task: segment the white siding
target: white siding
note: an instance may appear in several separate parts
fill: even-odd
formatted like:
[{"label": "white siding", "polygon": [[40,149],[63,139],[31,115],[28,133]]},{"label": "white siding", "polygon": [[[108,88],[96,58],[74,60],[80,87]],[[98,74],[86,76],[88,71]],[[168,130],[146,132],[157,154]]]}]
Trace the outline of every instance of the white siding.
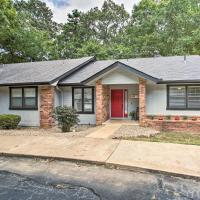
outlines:
[{"label": "white siding", "polygon": [[148,84],[147,87],[147,105],[146,107],[148,116],[149,115],[179,115],[196,116],[200,116],[200,111],[178,110],[168,110],[166,109],[167,105],[167,92],[166,85],[160,85],[152,84]]},{"label": "white siding", "polygon": [[138,84],[138,77],[129,72],[125,70],[119,69],[114,70],[116,71],[111,71],[109,74],[105,75],[102,79],[102,84],[109,84],[107,85],[112,84],[110,85],[115,84]]},{"label": "white siding", "polygon": [[[9,87],[0,87],[0,114],[14,114],[19,115],[21,116],[21,120],[20,125],[25,126],[39,126],[40,122],[39,110],[9,110]],[[40,105],[39,104],[39,100],[38,101],[38,109]],[[38,96],[38,98],[39,98],[39,94]],[[38,92],[39,93],[39,89]]]},{"label": "white siding", "polygon": [[[63,92],[63,105],[68,106],[72,106],[72,87],[63,87],[61,88]],[[94,114],[79,114],[80,124],[96,124],[96,115]],[[95,101],[95,94],[94,96],[94,102],[95,104],[96,99]],[[96,107],[94,104],[94,109]]]}]

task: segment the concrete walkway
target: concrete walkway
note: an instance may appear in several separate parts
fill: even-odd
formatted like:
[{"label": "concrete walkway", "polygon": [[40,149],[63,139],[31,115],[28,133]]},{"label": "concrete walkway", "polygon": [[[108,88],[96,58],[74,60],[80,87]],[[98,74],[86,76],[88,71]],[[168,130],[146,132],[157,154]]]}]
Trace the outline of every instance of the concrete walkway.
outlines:
[{"label": "concrete walkway", "polygon": [[140,142],[136,141],[114,140],[103,139],[85,138],[48,137],[32,136],[0,136],[0,153],[3,155],[32,156],[48,158],[54,158],[78,161],[86,161],[99,164],[114,165],[119,165],[130,168],[139,168],[162,171],[166,172],[200,177],[200,147],[198,146],[163,143]]},{"label": "concrete walkway", "polygon": [[90,134],[85,137],[93,138],[97,138],[106,139],[111,138],[111,137],[116,131],[120,129],[121,126],[125,125],[129,125],[138,126],[138,122],[131,120],[122,120],[118,119],[120,120],[109,120],[104,123],[103,122],[103,126]]},{"label": "concrete walkway", "polygon": [[85,137],[93,138],[97,138],[106,139],[111,137],[122,125],[120,124],[108,124],[104,125],[104,126],[100,128],[88,135]]}]

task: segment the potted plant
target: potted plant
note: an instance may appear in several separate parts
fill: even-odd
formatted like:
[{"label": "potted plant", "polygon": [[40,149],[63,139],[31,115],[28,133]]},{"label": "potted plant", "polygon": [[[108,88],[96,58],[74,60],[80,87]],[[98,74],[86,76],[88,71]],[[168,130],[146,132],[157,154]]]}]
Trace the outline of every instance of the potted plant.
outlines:
[{"label": "potted plant", "polygon": [[188,118],[188,116],[183,116],[183,118],[182,116],[183,120],[187,120]]},{"label": "potted plant", "polygon": [[171,118],[171,115],[167,115],[166,118],[168,120],[172,119]]},{"label": "potted plant", "polygon": [[154,115],[148,115],[148,118],[152,120],[154,119]]},{"label": "potted plant", "polygon": [[162,121],[164,118],[163,116],[159,116],[158,120]]},{"label": "potted plant", "polygon": [[131,120],[134,120],[136,117],[136,112],[135,111],[131,111],[129,114],[130,117],[131,115]]},{"label": "potted plant", "polygon": [[173,118],[177,121],[180,120],[180,116],[175,116],[175,118]]},{"label": "potted plant", "polygon": [[197,117],[195,116],[191,118],[193,122],[194,121],[197,121]]}]

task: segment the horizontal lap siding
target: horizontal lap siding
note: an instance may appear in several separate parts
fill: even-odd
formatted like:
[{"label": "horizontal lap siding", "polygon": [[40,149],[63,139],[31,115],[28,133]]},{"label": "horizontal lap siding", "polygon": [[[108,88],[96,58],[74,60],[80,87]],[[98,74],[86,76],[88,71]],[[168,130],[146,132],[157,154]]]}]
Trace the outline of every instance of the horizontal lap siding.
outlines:
[{"label": "horizontal lap siding", "polygon": [[[72,106],[72,87],[62,87],[63,95],[63,105],[68,106]],[[79,114],[79,118],[80,122],[78,123],[83,124],[96,124],[96,115],[94,114]],[[96,107],[94,104],[94,110],[96,109]],[[94,102],[95,104],[96,100],[94,98]],[[95,94],[94,97],[95,98]]]},{"label": "horizontal lap siding", "polygon": [[[14,114],[19,115],[21,116],[21,120],[20,125],[23,126],[39,126],[40,124],[39,116],[40,118],[39,111],[37,110],[9,110],[9,87],[0,87],[0,114]],[[38,102],[38,109],[39,107],[39,100]],[[39,99],[39,94],[38,97]],[[38,91],[39,93],[39,90]]]},{"label": "horizontal lap siding", "polygon": [[147,115],[176,115],[195,116],[200,116],[200,111],[198,110],[194,111],[196,110],[191,111],[193,110],[168,110],[166,109],[167,105],[167,92],[166,85],[160,85],[152,84],[148,84],[147,87],[147,105],[146,107],[147,111]]}]

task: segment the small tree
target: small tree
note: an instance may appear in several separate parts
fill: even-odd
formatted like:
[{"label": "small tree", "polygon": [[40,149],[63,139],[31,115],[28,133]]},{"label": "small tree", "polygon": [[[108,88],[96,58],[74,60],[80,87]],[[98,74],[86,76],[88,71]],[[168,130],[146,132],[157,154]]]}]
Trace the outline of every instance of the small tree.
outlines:
[{"label": "small tree", "polygon": [[77,111],[74,109],[70,107],[64,106],[59,106],[54,109],[54,115],[53,115],[54,117],[58,122],[59,127],[61,127],[62,132],[70,132],[70,128],[77,124],[78,124],[79,121]]}]

